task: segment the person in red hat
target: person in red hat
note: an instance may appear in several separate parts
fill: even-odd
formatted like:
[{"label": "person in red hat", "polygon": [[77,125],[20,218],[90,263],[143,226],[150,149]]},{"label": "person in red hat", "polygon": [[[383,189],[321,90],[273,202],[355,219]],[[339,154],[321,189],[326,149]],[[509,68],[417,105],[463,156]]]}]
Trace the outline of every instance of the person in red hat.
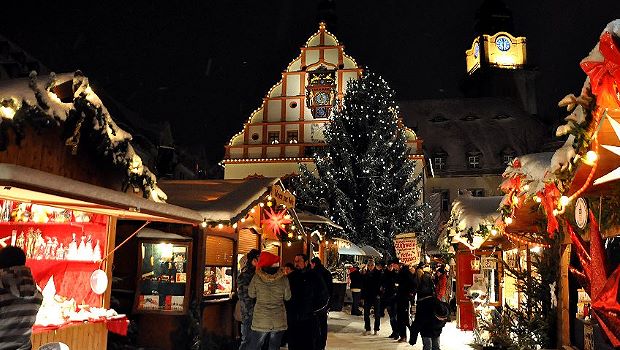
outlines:
[{"label": "person in red hat", "polygon": [[250,338],[250,344],[249,349],[261,349],[266,340],[268,339],[270,350],[279,350],[282,337],[287,327],[287,319],[284,301],[288,301],[291,297],[290,285],[288,279],[284,273],[283,269],[279,268],[280,258],[275,255],[263,250],[260,254],[256,268],[256,272],[250,283],[248,292],[250,297],[256,299],[251,327],[252,331]]}]

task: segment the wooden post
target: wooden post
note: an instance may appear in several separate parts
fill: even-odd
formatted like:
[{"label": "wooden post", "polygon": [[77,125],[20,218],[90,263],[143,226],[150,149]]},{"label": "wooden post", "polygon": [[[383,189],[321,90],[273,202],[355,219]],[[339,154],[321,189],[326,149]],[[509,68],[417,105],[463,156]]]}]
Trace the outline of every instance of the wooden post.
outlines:
[{"label": "wooden post", "polygon": [[558,347],[569,346],[570,344],[570,325],[569,302],[569,294],[568,269],[570,261],[571,249],[571,245],[564,242],[560,246],[560,265],[558,289],[557,322],[557,329]]}]

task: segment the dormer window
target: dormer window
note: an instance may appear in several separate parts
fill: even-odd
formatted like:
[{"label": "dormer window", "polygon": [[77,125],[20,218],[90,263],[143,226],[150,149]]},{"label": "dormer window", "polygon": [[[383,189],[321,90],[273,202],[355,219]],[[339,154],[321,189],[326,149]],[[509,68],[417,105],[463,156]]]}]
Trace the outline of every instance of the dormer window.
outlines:
[{"label": "dormer window", "polygon": [[441,123],[450,120],[441,115],[438,115],[434,117],[430,120],[430,122],[435,123]]},{"label": "dormer window", "polygon": [[463,121],[474,121],[480,119],[479,117],[473,115],[470,115],[466,116],[460,119]]},{"label": "dormer window", "polygon": [[515,150],[510,147],[505,147],[501,154],[502,156],[502,160],[503,164],[507,166],[508,165],[512,163],[516,156],[516,154]]},{"label": "dormer window", "polygon": [[467,158],[467,160],[468,168],[473,169],[480,169],[481,167],[481,159],[482,155],[480,151],[471,151],[466,154]]},{"label": "dormer window", "polygon": [[278,144],[280,140],[280,133],[277,131],[273,132],[268,132],[268,140],[269,144]]},{"label": "dormer window", "polygon": [[446,165],[446,157],[444,156],[435,156],[433,160],[433,165],[436,171],[437,170],[444,170]]}]

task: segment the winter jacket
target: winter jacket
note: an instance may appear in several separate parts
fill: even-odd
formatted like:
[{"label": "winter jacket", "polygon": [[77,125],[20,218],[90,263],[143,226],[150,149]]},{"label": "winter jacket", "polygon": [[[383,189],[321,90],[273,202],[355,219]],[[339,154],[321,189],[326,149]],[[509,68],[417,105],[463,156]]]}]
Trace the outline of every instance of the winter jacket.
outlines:
[{"label": "winter jacket", "polygon": [[327,307],[329,298],[326,286],[322,278],[312,270],[306,268],[301,270],[295,270],[288,275],[291,291],[291,299],[287,305],[290,309],[290,314],[294,319],[290,321],[308,320],[313,318],[317,312],[324,310]]},{"label": "winter jacket", "polygon": [[397,274],[396,270],[392,271],[386,269],[383,273],[382,278],[381,287],[383,291],[382,294],[382,298],[386,300],[391,300],[396,297],[396,292]]},{"label": "winter jacket", "polygon": [[253,265],[249,265],[241,272],[237,279],[237,290],[239,301],[240,301],[242,321],[252,320],[253,311],[255,302],[255,299],[249,297],[248,293],[248,289],[251,282],[255,274],[256,269]]},{"label": "winter jacket", "polygon": [[320,276],[321,276],[325,284],[327,289],[328,295],[331,299],[331,296],[333,292],[333,278],[331,272],[325,268],[325,266],[321,264],[316,264],[313,270]]},{"label": "winter jacket", "polygon": [[19,350],[32,348],[31,339],[32,328],[40,306],[42,302],[42,295],[38,290],[29,268],[25,266],[15,266],[8,268],[0,269],[0,349],[17,349]]},{"label": "winter jacket", "polygon": [[440,273],[438,272],[435,276],[435,294],[438,299],[441,300],[446,297],[447,289],[447,275],[444,273]]},{"label": "winter jacket", "polygon": [[382,276],[382,271],[375,269],[369,271],[364,275],[363,282],[362,295],[362,299],[369,301],[375,300],[380,295],[380,291]]},{"label": "winter jacket", "polygon": [[413,275],[410,270],[408,266],[403,266],[397,275],[396,279],[398,284],[397,291],[397,298],[400,300],[407,300],[411,301],[414,291],[414,279]]},{"label": "winter jacket", "polygon": [[416,274],[415,279],[415,291],[417,295],[417,299],[419,300],[426,297],[433,296],[434,292],[435,292],[434,287],[433,281],[431,275],[427,272],[425,272]]},{"label": "winter jacket", "polygon": [[355,269],[354,271],[350,272],[349,276],[350,282],[350,289],[361,289],[363,286],[363,277],[359,270],[360,269]]},{"label": "winter jacket", "polygon": [[284,274],[283,270],[276,268],[265,267],[257,270],[249,286],[248,291],[249,296],[256,299],[252,321],[252,330],[262,332],[281,331],[287,329],[287,319],[284,301],[291,299],[291,292],[288,278]]}]

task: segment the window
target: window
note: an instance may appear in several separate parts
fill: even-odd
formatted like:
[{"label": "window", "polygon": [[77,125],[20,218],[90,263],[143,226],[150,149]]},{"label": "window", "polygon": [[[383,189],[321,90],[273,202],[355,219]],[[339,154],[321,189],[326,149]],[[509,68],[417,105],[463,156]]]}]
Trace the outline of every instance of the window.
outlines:
[{"label": "window", "polygon": [[233,277],[233,241],[227,238],[215,236],[206,236],[206,243],[205,273],[204,278],[204,296],[217,295],[227,295],[232,291]]},{"label": "window", "polygon": [[280,133],[277,131],[273,132],[268,132],[268,140],[269,144],[277,144],[279,143]]},{"label": "window", "polygon": [[480,164],[481,156],[479,155],[469,155],[468,158],[468,164],[469,168],[476,169],[480,169],[481,167],[481,162]]},{"label": "window", "polygon": [[515,157],[514,155],[504,154],[503,157],[503,162],[505,165],[509,165],[513,161]]},{"label": "window", "polygon": [[298,143],[298,131],[287,131],[287,137],[286,142],[289,143]]},{"label": "window", "polygon": [[441,196],[441,209],[442,211],[446,212],[450,210],[450,199],[449,190],[445,189],[435,189],[434,188],[433,193],[439,193]]},{"label": "window", "polygon": [[474,197],[484,197],[485,193],[485,190],[481,188],[471,188],[467,190],[471,193],[471,195]]},{"label": "window", "polygon": [[446,157],[440,156],[436,156],[435,158],[434,156],[434,161],[433,165],[435,170],[444,170],[446,165]]}]

